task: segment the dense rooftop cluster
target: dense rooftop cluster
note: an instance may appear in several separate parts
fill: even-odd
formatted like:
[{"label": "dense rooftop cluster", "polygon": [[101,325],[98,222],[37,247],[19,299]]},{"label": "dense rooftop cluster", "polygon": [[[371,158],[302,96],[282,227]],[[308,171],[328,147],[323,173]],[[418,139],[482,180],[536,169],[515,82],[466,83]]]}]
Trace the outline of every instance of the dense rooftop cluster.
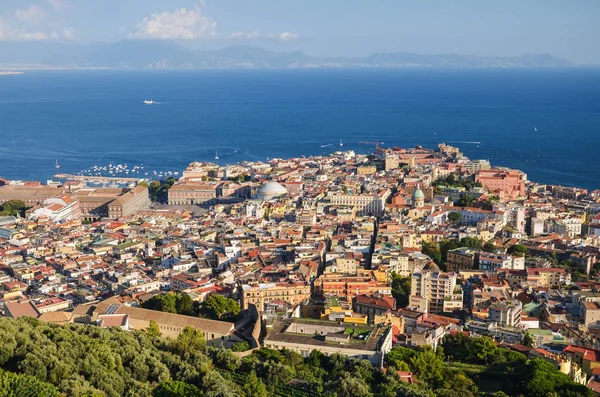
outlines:
[{"label": "dense rooftop cluster", "polygon": [[[209,163],[191,163],[176,182],[142,184],[129,188],[89,187],[79,180],[53,185],[0,179],[0,308],[6,317],[34,317],[53,324],[83,323],[138,331],[156,325],[162,335],[176,338],[187,326],[202,331],[209,345],[231,347],[245,342],[249,348],[290,349],[307,358],[313,350],[371,361],[374,366],[382,368],[393,346],[438,348],[445,336],[459,331],[513,345],[524,354],[550,362],[575,382],[600,391],[600,311],[600,283],[597,272],[600,255],[600,192],[531,182],[522,171],[493,167],[487,161],[467,159],[458,149],[441,143],[436,150],[421,148],[379,148],[368,156],[346,151],[327,156],[248,162],[225,166]],[[186,294],[200,308],[212,295],[233,299],[241,308],[239,315],[212,319],[197,318],[197,311],[167,313],[148,309],[147,301],[168,293]],[[159,188],[166,203],[150,203]]]}]

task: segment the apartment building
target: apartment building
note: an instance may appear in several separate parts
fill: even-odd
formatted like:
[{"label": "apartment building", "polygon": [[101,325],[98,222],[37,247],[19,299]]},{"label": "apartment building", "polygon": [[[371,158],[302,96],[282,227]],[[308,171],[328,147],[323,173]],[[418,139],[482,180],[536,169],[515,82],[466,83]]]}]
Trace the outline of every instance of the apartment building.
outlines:
[{"label": "apartment building", "polygon": [[411,287],[410,306],[418,308],[417,310],[431,313],[442,312],[444,309],[444,303],[445,299],[453,299],[456,286],[456,273],[452,272],[445,273],[441,272],[423,271],[424,272],[412,274]]},{"label": "apartment building", "polygon": [[522,303],[516,299],[512,301],[496,302],[489,307],[488,318],[491,321],[501,326],[514,327],[518,327],[521,325]]},{"label": "apartment building", "polygon": [[447,256],[447,261],[446,263],[448,271],[455,272],[459,272],[462,270],[472,270],[478,268],[479,256],[481,252],[480,250],[473,249],[466,247],[463,247],[448,251]]}]

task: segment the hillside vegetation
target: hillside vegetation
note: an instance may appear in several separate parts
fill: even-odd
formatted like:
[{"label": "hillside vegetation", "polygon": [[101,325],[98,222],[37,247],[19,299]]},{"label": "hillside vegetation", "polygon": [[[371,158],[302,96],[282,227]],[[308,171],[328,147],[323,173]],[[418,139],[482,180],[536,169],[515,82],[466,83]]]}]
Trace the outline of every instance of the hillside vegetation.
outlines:
[{"label": "hillside vegetation", "polygon": [[[0,397],[43,396],[131,397],[154,396],[160,397],[317,396],[345,397],[354,396],[447,396],[468,397],[503,390],[514,395],[549,396],[587,396],[590,392],[583,386],[574,384],[551,365],[539,360],[529,360],[521,354],[497,348],[488,338],[446,337],[445,348],[416,350],[396,346],[387,357],[388,370],[384,374],[367,361],[350,359],[340,355],[325,356],[316,351],[305,358],[294,352],[265,349],[257,350],[242,359],[229,350],[207,347],[201,333],[187,327],[177,339],[166,339],[149,332],[132,332],[73,324],[65,326],[47,324],[31,318],[12,319],[0,318]],[[412,371],[417,379],[414,385],[402,382],[394,369]],[[489,377],[496,378],[495,389],[484,388]]]}]

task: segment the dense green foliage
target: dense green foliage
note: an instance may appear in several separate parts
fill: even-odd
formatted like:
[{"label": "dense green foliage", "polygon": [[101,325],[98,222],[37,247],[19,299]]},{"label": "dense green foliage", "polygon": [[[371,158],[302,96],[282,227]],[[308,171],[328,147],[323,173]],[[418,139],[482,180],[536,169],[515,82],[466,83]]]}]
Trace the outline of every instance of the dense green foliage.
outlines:
[{"label": "dense green foliage", "polygon": [[234,299],[226,298],[220,295],[212,294],[199,306],[199,314],[205,318],[216,319],[233,318],[240,313],[240,306]]},{"label": "dense green foliage", "polygon": [[148,187],[150,199],[153,201],[163,203],[167,203],[168,199],[168,190],[173,186],[176,181],[174,178],[170,177],[163,181],[151,181],[149,184],[144,182],[139,183]]},{"label": "dense green foliage", "polygon": [[392,294],[396,301],[397,308],[402,308],[407,306],[409,302],[409,298],[411,291],[411,277],[403,277],[393,272],[391,284]]},{"label": "dense green foliage", "polygon": [[458,212],[453,211],[448,214],[448,218],[450,222],[454,224],[458,224],[460,222],[462,215]]},{"label": "dense green foliage", "polygon": [[507,251],[507,253],[517,256],[521,256],[520,257],[524,256],[527,252],[527,248],[524,246],[519,244],[515,244],[515,245],[510,246]]},{"label": "dense green foliage", "polygon": [[200,316],[206,318],[217,320],[234,320],[240,314],[240,306],[235,300],[218,295],[212,294],[203,303],[194,302],[188,294],[182,293],[167,293],[153,296],[152,298],[142,304],[143,308],[160,311],[180,314],[192,316]]},{"label": "dense green foliage", "polygon": [[10,372],[0,370],[0,397],[54,397],[59,395],[59,392],[57,388],[50,384],[40,381],[34,377],[27,375],[17,374]]},{"label": "dense green foliage", "polygon": [[187,315],[198,315],[194,307],[194,302],[188,294],[184,293],[167,293],[165,294],[159,294],[146,301],[142,305],[142,307],[148,309],[166,312]]},{"label": "dense green foliage", "polygon": [[0,216],[19,216],[24,217],[26,212],[27,208],[26,204],[21,200],[9,200],[0,206]]},{"label": "dense green foliage", "polygon": [[[482,392],[499,393],[502,389],[507,395],[542,396],[550,395],[587,396],[591,393],[583,386],[572,383],[567,376],[557,371],[554,366],[538,359],[529,360],[522,354],[498,348],[489,337],[470,338],[460,334],[444,337],[443,348],[415,350],[397,346],[386,356],[387,372],[379,371],[366,360],[349,359],[339,354],[326,356],[315,350],[306,358],[288,350],[259,349],[242,359],[229,350],[206,346],[202,333],[187,327],[177,339],[165,339],[140,331],[127,332],[118,328],[104,329],[92,326],[71,324],[67,326],[51,325],[29,318],[14,319],[0,318],[0,397],[25,396],[55,396],[59,395],[96,397],[109,396],[201,397],[288,396],[309,397],[324,396],[335,397],[356,396],[389,397],[409,396],[422,397],[468,397],[478,395]],[[395,370],[411,370],[417,382],[413,385],[402,382]]]},{"label": "dense green foliage", "polygon": [[396,396],[402,390],[420,392],[416,387],[403,384],[394,373],[383,374],[365,360],[350,360],[340,355],[325,356],[316,351],[305,359],[295,352],[261,349],[242,359],[234,355],[231,351],[206,346],[203,338],[197,331],[187,328],[178,339],[165,339],[151,336],[146,332],[137,331],[127,332],[117,328],[105,329],[93,326],[71,324],[67,326],[51,325],[29,318],[15,319],[1,318],[0,323],[0,367],[7,371],[7,375],[0,375],[0,385],[8,385],[0,396],[29,396],[24,390],[35,388],[40,396],[56,396],[54,387],[67,396],[184,396],[225,397],[264,396],[268,395],[313,397],[318,395],[341,396],[359,395]]},{"label": "dense green foliage", "polygon": [[591,391],[583,385],[573,383],[568,376],[558,371],[552,364],[540,359],[529,359],[523,354],[497,347],[491,339],[486,337],[470,338],[458,332],[455,336],[445,335],[443,342],[443,347],[448,359],[460,363],[470,363],[470,367],[457,367],[463,372],[471,371],[471,377],[478,381],[480,387],[487,383],[499,382],[498,386],[508,395],[520,395],[537,397],[548,396],[554,394],[562,396],[592,396]]}]

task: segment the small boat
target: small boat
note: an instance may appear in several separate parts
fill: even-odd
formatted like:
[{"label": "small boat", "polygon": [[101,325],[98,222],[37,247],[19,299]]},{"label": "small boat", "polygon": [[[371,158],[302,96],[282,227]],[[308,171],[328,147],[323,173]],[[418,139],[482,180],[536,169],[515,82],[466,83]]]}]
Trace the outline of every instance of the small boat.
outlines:
[{"label": "small boat", "polygon": [[344,146],[343,145],[342,139],[340,139],[340,147]]},{"label": "small boat", "polygon": [[537,132],[538,131],[536,126],[535,128],[534,126],[534,132]]},{"label": "small boat", "polygon": [[56,160],[55,164],[55,168],[58,169],[62,168],[61,167],[59,164],[58,160]]},{"label": "small boat", "polygon": [[152,100],[145,100],[142,102],[146,105],[151,105],[156,104],[156,102]]},{"label": "small boat", "polygon": [[219,160],[218,153],[216,150],[215,160]]}]

